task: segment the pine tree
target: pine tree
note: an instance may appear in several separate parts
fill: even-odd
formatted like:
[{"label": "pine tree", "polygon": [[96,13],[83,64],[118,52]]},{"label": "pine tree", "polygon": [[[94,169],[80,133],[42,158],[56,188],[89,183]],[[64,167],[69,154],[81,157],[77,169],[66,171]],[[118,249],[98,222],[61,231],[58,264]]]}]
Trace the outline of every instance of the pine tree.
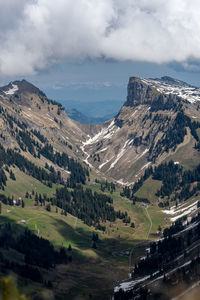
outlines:
[{"label": "pine tree", "polygon": [[93,249],[97,249],[97,246],[95,242],[93,240],[92,247]]},{"label": "pine tree", "polygon": [[50,212],[51,210],[51,205],[49,204],[46,205],[46,210]]},{"label": "pine tree", "polygon": [[15,175],[12,171],[11,169],[10,171],[10,179],[14,180],[15,182],[16,178]]},{"label": "pine tree", "polygon": [[133,228],[135,228],[135,225],[133,221],[131,224],[132,229]]}]

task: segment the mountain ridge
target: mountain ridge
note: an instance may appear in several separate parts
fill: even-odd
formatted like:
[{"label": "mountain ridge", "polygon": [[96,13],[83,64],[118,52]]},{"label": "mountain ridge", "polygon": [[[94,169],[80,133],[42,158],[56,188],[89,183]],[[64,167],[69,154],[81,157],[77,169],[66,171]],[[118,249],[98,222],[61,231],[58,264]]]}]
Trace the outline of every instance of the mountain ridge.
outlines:
[{"label": "mountain ridge", "polygon": [[[180,81],[167,77],[163,77],[160,79],[142,79],[135,77],[130,77],[127,90],[127,99],[118,114],[112,119],[103,124],[95,125],[80,124],[73,121],[68,117],[62,105],[52,100],[49,100],[43,92],[33,85],[24,80],[20,81],[15,81],[0,89],[1,93],[0,96],[3,104],[17,116],[32,126],[36,130],[41,130],[41,134],[50,134],[57,150],[63,149],[63,143],[67,143],[74,148],[72,152],[70,148],[66,149],[69,154],[86,163],[99,175],[103,174],[108,178],[114,180],[120,184],[129,184],[137,181],[138,176],[141,176],[147,166],[159,163],[175,152],[174,146],[166,147],[162,141],[168,140],[168,132],[173,131],[177,127],[181,117],[178,112],[183,111],[183,115],[187,115],[192,120],[199,121],[198,106],[198,97],[199,89]],[[169,92],[169,83],[179,87],[183,97],[181,97],[177,92],[173,93]],[[185,125],[187,131],[188,141],[192,129]],[[177,143],[175,147],[182,147],[178,144],[185,143],[184,135],[180,143]],[[189,94],[192,98],[192,102],[185,100]],[[170,84],[171,91],[174,91]],[[192,143],[195,144],[195,138]],[[195,96],[196,101],[193,101]],[[13,139],[12,135],[9,136]]]},{"label": "mountain ridge", "polygon": [[[123,185],[125,184],[130,185],[137,181],[144,172],[147,167],[156,165],[176,154],[179,149],[184,149],[190,145],[191,152],[188,156],[194,155],[198,160],[198,152],[194,145],[200,141],[196,132],[200,120],[198,99],[199,89],[178,80],[166,76],[159,79],[142,79],[135,77],[130,77],[127,90],[127,99],[118,114],[113,118],[103,124],[95,125],[80,124],[71,120],[67,115],[62,105],[52,100],[49,100],[43,92],[33,85],[25,80],[11,82],[6,86],[0,88],[0,99],[12,117],[22,121],[30,128],[41,131],[41,134],[51,139],[56,151],[66,151],[66,153],[87,164],[96,174],[96,176],[105,176],[109,179]],[[8,128],[7,133],[6,143],[20,148],[17,141],[15,140],[13,131]],[[5,121],[2,119],[2,126],[1,135],[3,136]],[[180,124],[182,124],[183,130],[178,134]],[[185,99],[190,96],[192,101]],[[175,93],[173,88],[175,86]]]},{"label": "mountain ridge", "polygon": [[[186,100],[187,94],[182,97],[179,95],[159,90],[160,84],[157,80],[150,81],[134,77],[129,79],[127,100],[116,117],[105,125],[100,126],[95,136],[91,136],[84,144],[84,151],[87,152],[87,160],[98,172],[102,172],[114,179],[119,183],[129,184],[135,181],[142,173],[149,164],[159,163],[177,151],[178,148],[185,144],[184,137],[188,136],[187,140],[193,139],[193,146],[196,140],[191,135],[191,128],[184,132],[180,142],[175,142],[175,144],[168,147],[169,131],[172,136],[174,130],[178,130],[178,124],[183,116],[187,116],[192,120],[199,121],[199,110],[198,97],[199,89],[192,87],[195,91],[196,102],[191,94],[192,102]],[[189,87],[189,96],[191,91],[191,85],[185,86],[184,82],[180,84],[181,88],[185,87],[187,92]],[[185,122],[183,125],[185,129],[189,127]],[[173,78],[172,82],[178,83]],[[177,113],[182,111],[182,115]],[[166,141],[164,146],[162,141]],[[198,156],[198,152],[194,155]]]}]

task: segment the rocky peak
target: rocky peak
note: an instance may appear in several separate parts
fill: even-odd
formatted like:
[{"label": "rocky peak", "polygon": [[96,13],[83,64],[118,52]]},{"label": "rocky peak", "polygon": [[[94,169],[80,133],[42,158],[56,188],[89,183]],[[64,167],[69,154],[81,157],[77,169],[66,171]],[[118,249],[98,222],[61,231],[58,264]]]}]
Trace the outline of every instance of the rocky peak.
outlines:
[{"label": "rocky peak", "polygon": [[155,84],[153,84],[153,80],[147,79],[140,79],[136,77],[131,77],[129,80],[127,91],[127,100],[124,105],[125,106],[129,106],[134,107],[140,105],[147,105],[151,106],[151,110],[153,111],[160,110],[172,109],[176,108],[180,101],[179,96],[174,94],[168,93],[164,93],[157,88],[159,87]]},{"label": "rocky peak", "polygon": [[124,105],[127,106],[136,106],[141,104],[145,104],[148,100],[148,99],[152,98],[153,94],[157,93],[155,89],[151,87],[140,79],[136,77],[131,77],[129,80],[127,91],[127,100]]},{"label": "rocky peak", "polygon": [[44,93],[38,88],[34,86],[34,85],[27,81],[23,79],[24,80],[18,81],[13,82],[13,84],[17,85],[19,89],[19,93],[23,93],[26,92],[30,93],[41,94],[41,92],[44,96]]},{"label": "rocky peak", "polygon": [[27,81],[23,79],[24,80],[19,80],[12,82],[5,86],[0,88],[0,93],[5,96],[11,96],[15,94],[22,94],[26,93],[35,94],[43,96],[45,96],[45,94],[32,84]]}]

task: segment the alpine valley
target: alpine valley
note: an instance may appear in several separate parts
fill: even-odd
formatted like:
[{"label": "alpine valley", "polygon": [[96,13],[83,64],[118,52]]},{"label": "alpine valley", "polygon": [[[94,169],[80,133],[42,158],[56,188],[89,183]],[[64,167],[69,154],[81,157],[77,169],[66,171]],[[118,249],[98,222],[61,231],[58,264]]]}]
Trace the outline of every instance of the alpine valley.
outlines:
[{"label": "alpine valley", "polygon": [[0,276],[12,274],[16,279],[20,292],[33,299],[93,299],[97,300],[112,299],[116,300],[137,299],[198,299],[200,277],[200,89],[166,76],[159,79],[143,79],[131,77],[128,84],[127,99],[117,115],[110,120],[98,125],[82,124],[69,118],[62,105],[50,99],[39,89],[25,80],[12,82],[0,89]]}]

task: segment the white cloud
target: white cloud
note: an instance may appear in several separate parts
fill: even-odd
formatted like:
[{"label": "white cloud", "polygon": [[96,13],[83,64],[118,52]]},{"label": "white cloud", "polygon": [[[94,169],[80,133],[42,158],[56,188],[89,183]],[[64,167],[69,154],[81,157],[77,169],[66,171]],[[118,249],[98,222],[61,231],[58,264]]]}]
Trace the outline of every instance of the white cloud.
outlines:
[{"label": "white cloud", "polygon": [[81,61],[87,58],[95,59],[101,57],[123,61],[128,60],[144,61],[160,63],[177,61],[187,65],[187,60],[200,60],[200,20],[199,16],[200,2],[196,0],[104,0],[14,0],[6,1],[0,0],[1,4],[0,19],[0,73],[4,75],[28,75],[46,68],[52,64],[66,60],[73,61]]}]

